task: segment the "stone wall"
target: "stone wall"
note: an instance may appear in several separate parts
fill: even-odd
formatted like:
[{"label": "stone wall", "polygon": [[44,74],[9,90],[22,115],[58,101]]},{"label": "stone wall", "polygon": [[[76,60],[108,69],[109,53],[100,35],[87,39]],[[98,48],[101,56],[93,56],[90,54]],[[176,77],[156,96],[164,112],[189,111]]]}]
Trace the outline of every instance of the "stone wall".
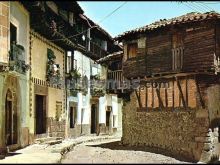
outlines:
[{"label": "stone wall", "polygon": [[[126,144],[138,146],[146,146],[156,148],[160,150],[163,150],[167,153],[172,156],[184,158],[190,160],[199,161],[200,159],[204,161],[210,160],[213,153],[214,143],[212,135],[216,134],[216,130],[215,132],[210,131],[209,126],[208,110],[204,109],[199,110],[193,109],[190,110],[180,109],[172,111],[164,110],[162,111],[154,110],[146,112],[137,112],[136,98],[134,91],[131,95],[131,101],[127,103],[123,108],[123,134],[122,141],[126,146]],[[208,146],[212,152],[204,151],[204,145]]]},{"label": "stone wall", "polygon": [[[74,128],[69,128],[68,135],[69,137],[73,137],[73,138],[81,136],[81,135],[89,135],[90,133],[90,125],[88,124],[82,124],[82,125],[82,129],[80,124],[76,124]],[[82,134],[81,133],[81,128],[82,130]]]},{"label": "stone wall", "polygon": [[52,118],[48,118],[47,122],[48,132],[49,136],[52,137],[61,137],[65,138],[65,120],[57,121],[57,120]]}]

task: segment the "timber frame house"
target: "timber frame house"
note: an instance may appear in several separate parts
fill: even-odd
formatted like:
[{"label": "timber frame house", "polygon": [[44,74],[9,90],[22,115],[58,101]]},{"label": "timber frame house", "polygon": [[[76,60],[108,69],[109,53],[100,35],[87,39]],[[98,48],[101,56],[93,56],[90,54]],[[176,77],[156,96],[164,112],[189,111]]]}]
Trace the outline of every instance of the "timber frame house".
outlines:
[{"label": "timber frame house", "polygon": [[[207,151],[209,155],[205,158],[209,159],[218,152],[214,149],[218,144],[212,144],[213,148],[203,150],[204,144],[209,142],[197,140],[200,138],[203,139],[203,132],[216,133],[220,125],[219,106],[220,80],[219,71],[220,65],[219,61],[220,53],[220,14],[216,12],[212,11],[205,13],[196,13],[194,12],[170,19],[161,19],[151,24],[132,30],[126,32],[116,37],[114,41],[123,42],[124,52],[122,62],[122,72],[124,77],[130,80],[136,79],[140,80],[140,84],[138,88],[134,89],[130,96],[132,100],[125,107],[123,117],[126,116],[123,121],[123,143],[128,144],[134,144],[151,146],[171,151],[172,154],[179,155],[195,160],[205,160],[204,155]],[[183,124],[186,119],[191,127],[187,113],[193,113],[197,114],[192,118],[195,127],[191,128]],[[175,128],[177,115],[184,113],[185,119],[180,118],[178,124],[183,130]],[[174,138],[171,145],[169,136]],[[145,125],[141,131],[138,126]],[[155,130],[152,130],[151,125],[155,125]],[[201,132],[200,127],[206,128]],[[200,113],[207,114],[201,117]],[[164,121],[167,116],[169,116],[168,120]],[[160,133],[166,132],[167,136]],[[219,144],[219,139],[214,141]],[[204,120],[203,124],[198,120]],[[163,124],[159,128],[158,123]],[[143,118],[146,113],[147,119]],[[195,146],[200,143],[201,147]],[[163,127],[164,123],[168,127]],[[157,118],[153,117],[158,114]],[[136,111],[132,110],[136,107]],[[179,136],[181,140],[177,140]],[[175,133],[170,130],[175,130]]]}]

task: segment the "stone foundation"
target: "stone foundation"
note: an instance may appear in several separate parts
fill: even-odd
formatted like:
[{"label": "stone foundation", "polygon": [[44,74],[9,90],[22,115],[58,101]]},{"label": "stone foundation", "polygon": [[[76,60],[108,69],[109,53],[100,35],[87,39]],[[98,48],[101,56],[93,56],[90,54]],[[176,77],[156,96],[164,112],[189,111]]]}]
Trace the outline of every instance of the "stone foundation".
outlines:
[{"label": "stone foundation", "polygon": [[158,110],[154,110],[146,112],[137,112],[136,103],[136,98],[134,92],[131,95],[131,101],[126,104],[123,108],[123,128],[122,143],[134,146],[145,146],[159,149],[160,150],[166,151],[169,155],[182,158],[193,161],[201,161],[205,162],[209,161],[214,154],[215,150],[214,147],[217,140],[215,135],[218,135],[217,131],[211,131],[209,128],[209,124],[208,111],[205,109],[199,110],[193,109],[187,110],[183,109],[173,110],[164,110],[162,111]]},{"label": "stone foundation", "polygon": [[[75,128],[69,128],[69,132],[68,135],[69,137],[73,137],[73,138],[81,136],[81,135],[89,135],[90,133],[90,125],[88,124],[82,124],[82,128],[81,127],[81,125],[75,125]],[[82,129],[82,134],[81,133],[81,129]]]},{"label": "stone foundation", "polygon": [[65,138],[65,120],[59,121],[56,120],[52,118],[48,118],[47,123],[48,131],[48,135],[51,137],[61,137]]}]

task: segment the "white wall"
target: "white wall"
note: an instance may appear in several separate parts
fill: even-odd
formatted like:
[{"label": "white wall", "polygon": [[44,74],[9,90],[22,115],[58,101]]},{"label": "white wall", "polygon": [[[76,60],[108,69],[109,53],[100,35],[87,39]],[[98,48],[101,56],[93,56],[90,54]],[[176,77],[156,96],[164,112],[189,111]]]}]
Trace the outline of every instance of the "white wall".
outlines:
[{"label": "white wall", "polygon": [[[90,102],[90,89],[89,87],[87,95],[83,96],[81,92],[78,93],[77,97],[68,97],[67,101],[68,103],[67,107],[69,111],[69,101],[73,101],[78,103],[77,110],[77,124],[81,124],[81,116],[82,108],[84,108],[84,113],[82,117],[83,117],[82,124],[89,124],[90,122],[90,113],[91,109]],[[77,61],[77,68],[79,72],[82,76],[84,76],[86,75],[89,80],[90,78],[90,59],[84,55],[80,52],[78,51],[74,51],[74,59],[78,60]]]},{"label": "white wall", "polygon": [[101,123],[105,123],[106,121],[106,109],[107,101],[105,95],[104,97],[100,97],[99,100],[99,121],[100,125]]},{"label": "white wall", "polygon": [[[74,57],[77,61],[77,66],[78,70],[81,74],[82,75],[86,75],[90,81],[90,75],[94,75],[100,72],[101,78],[106,79],[107,77],[107,68],[102,66],[98,64],[94,64],[94,61],[90,59],[81,53],[82,52],[75,51],[74,53]],[[114,114],[115,115],[116,115],[115,127],[119,126],[118,120],[121,119],[118,115],[120,115],[119,111],[121,110],[121,105],[118,101],[117,95],[110,95],[106,94],[105,96],[99,98],[99,123],[106,123],[106,107],[108,106],[112,106],[112,118]],[[81,124],[81,109],[84,108],[84,111],[82,124],[90,124],[91,116],[91,108],[90,99],[92,98],[90,94],[90,87],[88,90],[88,94],[85,96],[82,95],[82,93],[78,93],[77,97],[69,97],[67,102],[70,101],[78,102],[77,113],[77,124]],[[69,107],[68,103],[67,104],[67,107],[69,111]]]}]

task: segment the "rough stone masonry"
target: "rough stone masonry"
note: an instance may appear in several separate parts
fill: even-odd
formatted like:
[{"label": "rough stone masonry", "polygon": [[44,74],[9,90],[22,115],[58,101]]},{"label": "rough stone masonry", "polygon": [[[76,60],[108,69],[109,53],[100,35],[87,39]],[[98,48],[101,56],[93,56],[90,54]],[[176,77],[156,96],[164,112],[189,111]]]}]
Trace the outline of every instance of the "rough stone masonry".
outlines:
[{"label": "rough stone masonry", "polygon": [[[174,156],[194,161],[209,162],[214,157],[218,157],[218,127],[210,129],[210,125],[209,112],[207,109],[188,109],[180,108],[177,110],[167,110],[169,109],[162,110],[156,109],[145,111],[137,111],[137,98],[134,91],[130,96],[130,101],[125,104],[123,108],[123,134],[122,141],[125,146],[127,144],[133,146],[145,146],[155,148],[168,154]],[[210,93],[210,91],[218,89],[217,87],[211,87],[206,89],[205,94]]]}]

